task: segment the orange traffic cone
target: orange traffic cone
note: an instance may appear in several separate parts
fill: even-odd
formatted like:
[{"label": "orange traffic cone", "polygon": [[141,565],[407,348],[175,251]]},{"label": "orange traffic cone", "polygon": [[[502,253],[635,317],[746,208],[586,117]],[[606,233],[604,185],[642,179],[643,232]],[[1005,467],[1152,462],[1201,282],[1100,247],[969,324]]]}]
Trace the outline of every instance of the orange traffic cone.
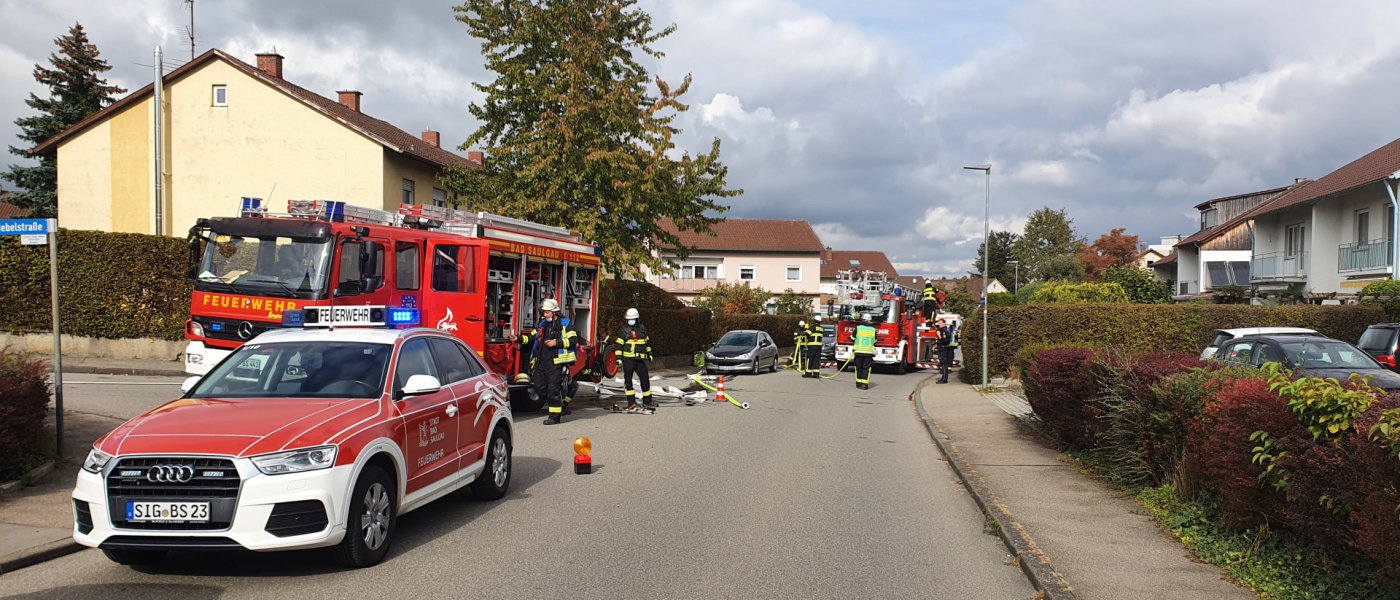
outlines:
[{"label": "orange traffic cone", "polygon": [[724,386],[724,379],[721,374],[718,381],[716,401],[718,403],[722,403],[728,401],[725,395]]}]

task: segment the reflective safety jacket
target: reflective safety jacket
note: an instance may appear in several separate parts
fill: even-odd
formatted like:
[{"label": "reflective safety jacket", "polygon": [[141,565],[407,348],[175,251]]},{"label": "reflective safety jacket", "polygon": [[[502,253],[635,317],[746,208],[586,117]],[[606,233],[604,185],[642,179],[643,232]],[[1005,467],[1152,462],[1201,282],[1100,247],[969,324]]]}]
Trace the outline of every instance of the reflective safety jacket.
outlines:
[{"label": "reflective safety jacket", "polygon": [[956,329],[950,329],[949,339],[948,343],[949,347],[955,348],[959,347],[960,343],[960,330]]},{"label": "reflective safety jacket", "polygon": [[819,323],[812,323],[808,325],[806,337],[807,342],[806,343],[807,346],[821,346],[823,343],[823,339],[824,331]]},{"label": "reflective safety jacket", "polygon": [[615,344],[618,348],[618,357],[626,359],[652,360],[652,351],[647,333],[644,327],[640,323],[636,325],[625,325],[617,335]]},{"label": "reflective safety jacket", "polygon": [[[520,337],[519,342],[523,345],[533,344],[532,357],[535,365],[565,365],[574,363],[577,359],[575,350],[577,333],[562,324],[559,318],[538,323],[535,329],[524,333]],[[552,339],[557,342],[553,348],[549,347],[544,343]]]},{"label": "reflective safety jacket", "polygon": [[930,286],[925,288],[924,287],[922,299],[926,301],[936,301],[936,289]]},{"label": "reflective safety jacket", "polygon": [[859,354],[874,354],[877,329],[867,325],[861,325],[857,327],[854,340],[854,353]]}]

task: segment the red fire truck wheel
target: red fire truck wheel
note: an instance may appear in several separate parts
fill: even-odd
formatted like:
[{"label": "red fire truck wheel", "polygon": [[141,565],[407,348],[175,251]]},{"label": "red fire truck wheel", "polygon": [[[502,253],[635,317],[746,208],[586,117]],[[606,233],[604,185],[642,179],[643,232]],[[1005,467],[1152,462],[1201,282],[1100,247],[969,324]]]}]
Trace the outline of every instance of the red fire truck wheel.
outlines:
[{"label": "red fire truck wheel", "polygon": [[609,348],[604,358],[603,367],[606,377],[611,378],[615,377],[618,373],[618,358],[614,349]]}]

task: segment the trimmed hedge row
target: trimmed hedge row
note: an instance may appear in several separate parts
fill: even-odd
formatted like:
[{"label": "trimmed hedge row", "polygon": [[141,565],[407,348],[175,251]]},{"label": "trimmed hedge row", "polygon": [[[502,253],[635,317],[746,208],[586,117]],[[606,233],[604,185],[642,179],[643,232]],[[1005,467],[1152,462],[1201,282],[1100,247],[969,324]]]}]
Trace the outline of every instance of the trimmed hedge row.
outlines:
[{"label": "trimmed hedge row", "polygon": [[603,279],[599,284],[599,306],[643,309],[647,308],[656,309],[677,310],[686,308],[685,304],[661,288],[649,282],[617,279]]},{"label": "trimmed hedge row", "polygon": [[[64,333],[85,337],[181,339],[189,313],[192,288],[185,275],[189,249],[184,239],[147,235],[61,229],[58,235],[59,258],[60,316]],[[51,331],[49,255],[47,246],[21,246],[15,236],[0,236],[0,304],[6,307],[0,314],[0,331],[17,334]]]},{"label": "trimmed hedge row", "polygon": [[0,480],[7,480],[27,457],[39,448],[40,436],[50,397],[50,386],[48,382],[50,367],[47,362],[22,353],[0,352]]},{"label": "trimmed hedge row", "polygon": [[[1385,313],[1380,307],[1364,306],[1137,305],[1121,304],[1046,304],[991,308],[988,317],[989,358],[987,367],[992,374],[1008,373],[1020,348],[1037,343],[1072,343],[1095,346],[1117,346],[1140,351],[1169,350],[1197,354],[1214,339],[1216,329],[1267,326],[1291,326],[1311,328],[1327,336],[1354,343],[1369,325],[1387,320]],[[964,369],[972,379],[980,379],[982,322],[980,318],[969,317],[965,322],[962,348]]]},{"label": "trimmed hedge row", "polygon": [[711,322],[711,340],[717,339],[727,331],[738,330],[759,330],[767,332],[779,347],[789,347],[794,345],[794,338],[797,331],[799,322],[809,318],[802,315],[733,314],[722,313],[715,316]]},{"label": "trimmed hedge row", "polygon": [[1040,350],[1028,361],[1024,385],[1035,412],[1069,447],[1092,452],[1102,459],[1108,481],[1125,486],[1155,486],[1171,484],[1178,497],[1191,500],[1199,489],[1219,496],[1223,525],[1262,536],[1261,526],[1284,531],[1294,539],[1326,548],[1331,555],[1315,560],[1337,560],[1351,564],[1386,586],[1400,579],[1400,463],[1400,393],[1387,393],[1356,382],[1340,382],[1199,361],[1188,353],[1137,353],[1121,348],[1052,347]]},{"label": "trimmed hedge row", "polygon": [[[708,310],[687,308],[676,310],[638,308],[642,325],[646,328],[655,357],[687,355],[707,347],[712,339],[712,319]],[[628,307],[618,306],[600,306],[597,323],[601,335],[615,336],[625,324],[625,313]]]}]

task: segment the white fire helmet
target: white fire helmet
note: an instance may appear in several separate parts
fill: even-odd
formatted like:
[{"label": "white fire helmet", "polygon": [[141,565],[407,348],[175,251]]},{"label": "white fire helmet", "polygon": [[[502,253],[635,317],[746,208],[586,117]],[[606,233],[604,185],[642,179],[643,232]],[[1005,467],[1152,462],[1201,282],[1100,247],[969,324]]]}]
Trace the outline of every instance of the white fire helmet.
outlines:
[{"label": "white fire helmet", "polygon": [[558,304],[555,300],[551,299],[547,299],[542,302],[541,306],[541,310],[546,311],[555,312],[559,312],[560,308]]},{"label": "white fire helmet", "polygon": [[640,315],[638,310],[634,308],[629,308],[625,314],[625,319],[639,319]]},{"label": "white fire helmet", "polygon": [[814,317],[815,321],[819,323],[823,320],[823,318],[821,314],[816,314]]}]

